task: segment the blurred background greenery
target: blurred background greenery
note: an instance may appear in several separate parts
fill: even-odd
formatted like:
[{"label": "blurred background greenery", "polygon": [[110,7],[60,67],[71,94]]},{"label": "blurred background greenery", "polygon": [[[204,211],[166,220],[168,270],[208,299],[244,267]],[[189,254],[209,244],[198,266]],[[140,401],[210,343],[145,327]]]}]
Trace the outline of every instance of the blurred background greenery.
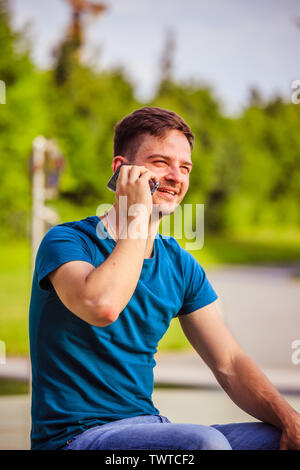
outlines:
[{"label": "blurred background greenery", "polygon": [[[58,212],[61,222],[80,219],[95,214],[99,203],[113,203],[113,194],[106,190],[106,183],[111,175],[113,129],[117,121],[138,107],[152,105],[171,109],[180,114],[190,125],[195,135],[196,143],[192,156],[194,165],[189,191],[183,203],[205,203],[205,247],[192,253],[205,268],[228,263],[283,263],[300,261],[300,106],[284,101],[281,95],[266,101],[254,88],[247,106],[236,118],[223,115],[213,90],[194,81],[175,81],[168,72],[168,68],[162,69],[162,79],[151,102],[139,102],[135,96],[134,87],[120,67],[100,72],[90,64],[83,64],[73,55],[78,45],[70,39],[63,39],[57,47],[54,66],[47,70],[39,70],[30,57],[30,43],[26,31],[13,31],[6,1],[0,0],[0,79],[6,83],[6,105],[0,105],[0,257],[1,261],[0,280],[0,339],[5,342],[7,355],[25,355],[29,353],[28,330],[28,314],[31,284],[31,188],[29,162],[33,140],[38,134],[56,140],[67,162],[61,176],[59,196],[47,203]],[[160,344],[160,350],[190,348],[175,321]]]}]

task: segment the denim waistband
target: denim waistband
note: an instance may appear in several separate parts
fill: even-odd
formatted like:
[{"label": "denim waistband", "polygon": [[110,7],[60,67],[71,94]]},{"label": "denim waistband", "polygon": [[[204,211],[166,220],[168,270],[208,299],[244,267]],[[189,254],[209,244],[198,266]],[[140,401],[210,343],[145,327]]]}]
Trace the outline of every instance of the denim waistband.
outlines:
[{"label": "denim waistband", "polygon": [[112,421],[104,424],[91,427],[70,439],[69,439],[63,447],[67,446],[77,438],[79,437],[85,437],[96,432],[99,428],[103,429],[107,429],[112,427],[124,425],[135,424],[158,423],[156,422],[163,423],[172,423],[166,416],[159,414],[155,415],[140,415],[128,418]]}]

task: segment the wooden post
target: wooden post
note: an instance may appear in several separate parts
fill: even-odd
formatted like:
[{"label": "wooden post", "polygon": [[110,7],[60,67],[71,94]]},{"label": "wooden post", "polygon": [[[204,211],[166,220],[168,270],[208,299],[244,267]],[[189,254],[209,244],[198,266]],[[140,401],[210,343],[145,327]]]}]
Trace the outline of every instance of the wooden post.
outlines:
[{"label": "wooden post", "polygon": [[32,242],[32,273],[34,268],[35,259],[38,247],[44,232],[43,210],[45,199],[45,181],[44,166],[45,160],[46,140],[43,136],[39,136],[34,139],[33,143],[32,166],[32,230],[31,234]]},{"label": "wooden post", "polygon": [[[63,168],[63,159],[56,144],[52,140],[48,140],[41,136],[37,136],[33,142],[33,149],[31,165],[32,179],[32,216],[31,233],[32,255],[31,263],[32,267],[32,275],[34,270],[35,260],[38,248],[43,237],[49,228],[59,222],[59,217],[55,210],[45,205],[46,200],[53,198],[58,194],[58,174]],[[55,178],[54,186],[49,187],[47,168],[48,161],[56,162],[56,168],[57,178]]]}]

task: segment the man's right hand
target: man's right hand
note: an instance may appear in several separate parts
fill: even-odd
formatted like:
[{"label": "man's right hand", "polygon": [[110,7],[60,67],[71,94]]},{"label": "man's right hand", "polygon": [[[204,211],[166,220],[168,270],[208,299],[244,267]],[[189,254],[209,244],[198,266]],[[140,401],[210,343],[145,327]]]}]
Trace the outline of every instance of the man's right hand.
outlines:
[{"label": "man's right hand", "polygon": [[[142,204],[148,212],[148,221],[152,211],[152,198],[150,186],[150,180],[158,181],[156,174],[152,172],[144,166],[130,165],[125,164],[121,166],[116,186],[116,196],[118,200],[120,196],[127,196],[127,210],[126,217],[135,215],[129,212],[130,208],[131,207],[136,204]],[[126,214],[120,214],[124,216]]]}]

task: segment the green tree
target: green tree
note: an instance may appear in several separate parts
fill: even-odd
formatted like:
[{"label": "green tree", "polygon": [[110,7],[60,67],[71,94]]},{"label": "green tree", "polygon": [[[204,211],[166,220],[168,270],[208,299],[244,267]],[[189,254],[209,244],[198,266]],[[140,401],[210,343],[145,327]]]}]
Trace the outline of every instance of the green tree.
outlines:
[{"label": "green tree", "polygon": [[3,229],[1,234],[8,231],[15,236],[23,236],[28,233],[30,214],[30,186],[27,171],[28,160],[31,149],[31,144],[33,137],[45,129],[45,113],[40,97],[40,83],[44,77],[37,72],[30,59],[27,36],[24,31],[16,33],[12,30],[10,14],[7,1],[0,0],[0,79],[6,83],[6,104],[0,106],[0,222]]},{"label": "green tree", "polygon": [[134,98],[132,85],[126,80],[122,71],[118,69],[100,73],[95,71],[90,67],[77,63],[72,66],[64,83],[57,83],[55,79],[55,71],[49,73],[45,99],[51,119],[51,123],[48,132],[57,139],[67,161],[67,165],[61,181],[61,195],[77,203],[96,201],[100,202],[108,197],[106,184],[112,172],[111,165],[113,154],[113,132],[114,126],[119,119],[141,105]]}]

